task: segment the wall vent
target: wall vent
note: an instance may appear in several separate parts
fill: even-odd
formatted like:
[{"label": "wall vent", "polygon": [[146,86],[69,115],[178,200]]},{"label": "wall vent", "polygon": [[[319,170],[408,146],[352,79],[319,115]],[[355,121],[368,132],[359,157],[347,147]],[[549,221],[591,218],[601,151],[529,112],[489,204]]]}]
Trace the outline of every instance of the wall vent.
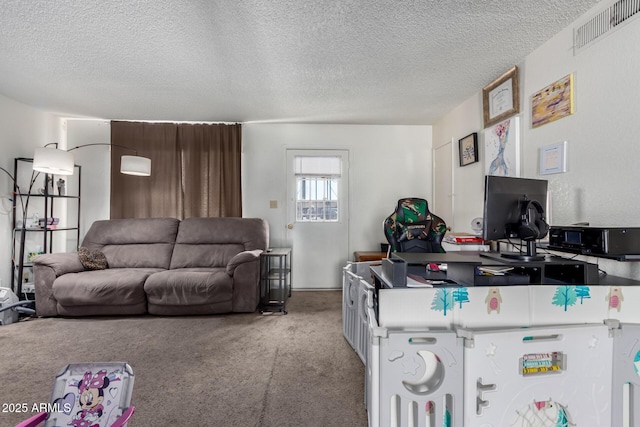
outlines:
[{"label": "wall vent", "polygon": [[574,30],[574,55],[578,53],[605,34],[612,30],[616,29],[622,24],[627,22],[633,17],[638,15],[640,11],[640,0],[618,0],[595,16],[587,22]]}]

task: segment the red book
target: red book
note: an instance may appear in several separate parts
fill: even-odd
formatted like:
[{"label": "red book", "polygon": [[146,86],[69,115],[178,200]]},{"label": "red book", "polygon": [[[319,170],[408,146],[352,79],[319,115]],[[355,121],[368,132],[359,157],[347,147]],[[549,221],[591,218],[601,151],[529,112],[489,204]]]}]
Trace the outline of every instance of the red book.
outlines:
[{"label": "red book", "polygon": [[471,236],[445,236],[444,240],[450,242],[450,243],[461,244],[483,244],[483,240],[481,237]]}]

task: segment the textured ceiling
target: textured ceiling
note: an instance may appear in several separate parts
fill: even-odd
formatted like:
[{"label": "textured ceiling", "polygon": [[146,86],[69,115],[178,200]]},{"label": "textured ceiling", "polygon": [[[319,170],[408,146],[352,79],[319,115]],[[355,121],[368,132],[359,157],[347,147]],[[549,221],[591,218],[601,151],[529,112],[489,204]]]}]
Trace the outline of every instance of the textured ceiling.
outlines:
[{"label": "textured ceiling", "polygon": [[2,0],[0,7],[0,94],[24,103],[64,115],[114,119],[192,121],[417,124],[431,124],[508,69],[596,4],[598,0],[435,0],[221,0],[215,1],[125,0]]}]

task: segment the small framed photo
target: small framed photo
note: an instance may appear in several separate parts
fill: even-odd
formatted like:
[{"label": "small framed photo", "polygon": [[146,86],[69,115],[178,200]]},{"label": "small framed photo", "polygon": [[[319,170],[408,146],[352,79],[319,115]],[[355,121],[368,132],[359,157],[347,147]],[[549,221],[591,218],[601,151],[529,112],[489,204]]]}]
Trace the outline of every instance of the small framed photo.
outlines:
[{"label": "small framed photo", "polygon": [[563,141],[563,142],[546,146],[540,148],[540,174],[545,175],[559,173],[563,173],[567,171],[567,157],[566,153],[567,147],[567,141]]},{"label": "small framed photo", "polygon": [[460,167],[465,166],[479,161],[478,150],[478,146],[477,133],[473,133],[459,140],[459,155]]},{"label": "small framed photo", "polygon": [[495,124],[515,114],[519,113],[519,92],[518,69],[516,65],[497,79],[483,88],[483,109],[484,127],[486,128]]}]

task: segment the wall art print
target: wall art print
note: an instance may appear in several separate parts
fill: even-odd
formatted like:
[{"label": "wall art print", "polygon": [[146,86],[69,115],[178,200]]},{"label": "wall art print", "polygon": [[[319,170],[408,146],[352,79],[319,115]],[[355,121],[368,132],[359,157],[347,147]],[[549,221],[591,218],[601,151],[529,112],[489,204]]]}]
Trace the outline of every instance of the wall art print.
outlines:
[{"label": "wall art print", "polygon": [[573,114],[574,110],[573,91],[573,74],[569,74],[540,90],[532,95],[531,107],[532,115],[532,129],[567,116]]},{"label": "wall art print", "polygon": [[479,161],[478,150],[477,133],[473,133],[459,140],[459,163],[461,167],[474,163]]},{"label": "wall art print", "polygon": [[520,174],[520,156],[519,147],[520,143],[519,116],[514,116],[486,129],[484,137],[485,145],[485,171],[487,175],[508,176],[518,177]]}]

